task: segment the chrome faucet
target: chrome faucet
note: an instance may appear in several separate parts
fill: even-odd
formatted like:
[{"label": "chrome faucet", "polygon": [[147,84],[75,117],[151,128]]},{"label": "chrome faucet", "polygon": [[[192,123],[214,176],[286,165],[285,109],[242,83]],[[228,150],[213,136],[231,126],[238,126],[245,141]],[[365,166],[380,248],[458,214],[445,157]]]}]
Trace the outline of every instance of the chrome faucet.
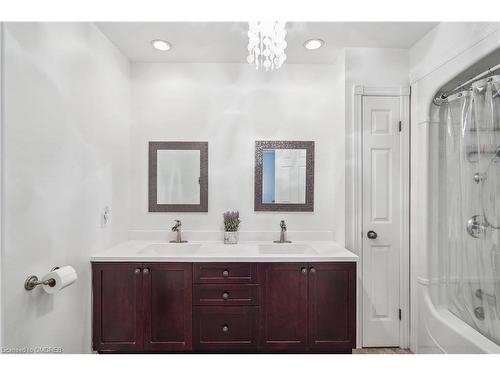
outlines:
[{"label": "chrome faucet", "polygon": [[274,241],[272,242],[277,243],[291,243],[291,241],[286,240],[286,233],[287,229],[286,225],[285,220],[281,220],[280,225],[281,230],[280,235],[280,240]]},{"label": "chrome faucet", "polygon": [[188,241],[183,241],[181,235],[181,228],[182,224],[180,220],[175,220],[175,224],[172,228],[171,230],[172,232],[176,232],[176,240],[174,240],[168,241],[171,243],[184,243]]}]

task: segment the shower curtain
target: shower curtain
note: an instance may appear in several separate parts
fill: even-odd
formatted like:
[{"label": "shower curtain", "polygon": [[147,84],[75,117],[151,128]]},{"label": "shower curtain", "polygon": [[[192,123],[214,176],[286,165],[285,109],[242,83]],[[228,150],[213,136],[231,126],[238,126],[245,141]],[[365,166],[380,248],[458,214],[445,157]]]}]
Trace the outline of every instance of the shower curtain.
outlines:
[{"label": "shower curtain", "polygon": [[499,245],[500,233],[500,76],[494,76],[474,83],[471,89],[450,96],[441,108],[441,120],[447,124],[441,131],[438,203],[438,239],[439,281],[442,286],[442,297],[450,311],[489,339],[500,345],[500,249]]}]

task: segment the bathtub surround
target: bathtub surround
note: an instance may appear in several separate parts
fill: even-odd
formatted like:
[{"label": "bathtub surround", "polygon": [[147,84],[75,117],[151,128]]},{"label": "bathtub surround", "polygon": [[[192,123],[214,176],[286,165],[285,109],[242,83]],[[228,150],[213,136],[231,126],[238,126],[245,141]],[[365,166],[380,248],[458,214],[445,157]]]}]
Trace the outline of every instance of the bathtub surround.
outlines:
[{"label": "bathtub surround", "polygon": [[431,103],[436,92],[450,80],[482,58],[500,47],[500,23],[443,23],[430,32],[410,49],[410,69],[412,80],[412,108],[411,209],[412,230],[410,239],[411,257],[411,297],[412,303],[411,320],[411,351],[417,353],[500,353],[500,347],[480,334],[449,311],[446,302],[439,291],[441,277],[439,265],[435,257],[439,254],[436,234],[429,228],[430,207],[437,204],[436,191],[431,190],[429,182],[436,178],[438,161],[437,157],[439,148],[438,137],[440,129],[438,111]]},{"label": "bathtub surround", "polygon": [[[58,347],[65,353],[89,353],[91,349],[91,303],[89,258],[93,253],[126,239],[128,226],[129,177],[128,166],[130,83],[130,64],[103,34],[92,23],[5,23],[4,28],[5,55],[4,64],[5,106],[3,129],[4,197],[4,252],[2,260],[2,295],[4,339],[2,346],[6,348]],[[31,274],[44,274],[53,267],[67,265],[74,266],[79,276],[77,282],[55,295],[47,295],[40,287],[28,293],[23,287],[24,279]],[[99,219],[106,205],[111,208],[111,222],[103,228]]]},{"label": "bathtub surround", "polygon": [[[437,237],[437,241],[431,246],[440,250],[432,252],[433,263],[440,267],[436,276],[443,280],[443,287],[447,296],[445,303],[450,311],[473,328],[500,346],[500,332],[495,323],[500,306],[496,296],[500,292],[497,274],[500,270],[496,261],[500,252],[499,242],[500,210],[498,195],[500,191],[500,170],[498,166],[499,158],[496,151],[500,149],[500,116],[500,100],[496,99],[500,90],[500,76],[474,82],[472,91],[464,90],[458,95],[451,95],[439,110],[441,119],[438,133],[440,155],[435,169],[440,172],[431,176],[431,189],[438,194],[437,205],[432,205],[430,217],[436,219],[445,230],[432,235]],[[461,113],[471,113],[473,106],[475,115],[472,120]]]}]

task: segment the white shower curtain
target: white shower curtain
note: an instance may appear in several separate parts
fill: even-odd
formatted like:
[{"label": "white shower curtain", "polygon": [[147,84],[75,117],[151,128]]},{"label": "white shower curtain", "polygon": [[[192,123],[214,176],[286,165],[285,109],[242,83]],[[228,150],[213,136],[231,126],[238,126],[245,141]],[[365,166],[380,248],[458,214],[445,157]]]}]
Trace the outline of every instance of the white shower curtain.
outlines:
[{"label": "white shower curtain", "polygon": [[[441,110],[442,121],[446,122],[446,126],[441,133],[439,206],[438,221],[442,226],[438,230],[439,267],[445,300],[450,311],[487,337],[500,345],[500,249],[499,245],[500,229],[500,76],[496,76],[473,83],[472,89],[450,96]],[[480,228],[476,238],[467,232],[468,221],[474,221]]]}]

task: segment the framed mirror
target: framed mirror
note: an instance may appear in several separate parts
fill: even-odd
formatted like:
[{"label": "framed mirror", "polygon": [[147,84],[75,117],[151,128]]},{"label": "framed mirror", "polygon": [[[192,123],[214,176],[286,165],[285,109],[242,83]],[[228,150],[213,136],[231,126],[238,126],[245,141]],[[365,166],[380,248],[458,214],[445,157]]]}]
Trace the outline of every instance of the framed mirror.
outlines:
[{"label": "framed mirror", "polygon": [[149,142],[149,212],[208,212],[208,142]]},{"label": "framed mirror", "polygon": [[255,176],[254,211],[314,211],[314,141],[255,141]]}]

